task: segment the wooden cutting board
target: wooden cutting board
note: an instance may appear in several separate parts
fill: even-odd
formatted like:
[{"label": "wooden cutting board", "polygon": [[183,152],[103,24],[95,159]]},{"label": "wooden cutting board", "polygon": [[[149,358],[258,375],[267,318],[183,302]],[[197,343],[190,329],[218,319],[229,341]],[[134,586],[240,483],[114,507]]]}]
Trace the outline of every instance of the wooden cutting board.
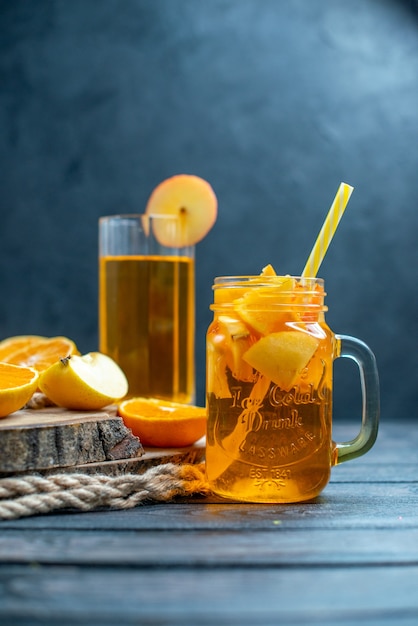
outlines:
[{"label": "wooden cutting board", "polygon": [[124,424],[122,418],[116,414],[116,407],[98,411],[72,411],[57,407],[50,407],[39,409],[22,409],[0,420],[0,477],[28,471],[46,473],[53,471],[68,471],[103,472],[114,475],[121,473],[144,471],[147,467],[165,462],[195,462],[203,459],[204,451],[204,444],[178,449],[144,449],[140,442]]}]

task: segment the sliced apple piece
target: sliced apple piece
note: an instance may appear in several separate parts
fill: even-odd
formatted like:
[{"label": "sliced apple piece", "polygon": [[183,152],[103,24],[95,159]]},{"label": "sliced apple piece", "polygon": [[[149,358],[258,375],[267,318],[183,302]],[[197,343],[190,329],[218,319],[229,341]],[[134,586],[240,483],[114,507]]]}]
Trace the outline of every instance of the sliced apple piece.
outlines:
[{"label": "sliced apple piece", "polygon": [[268,286],[253,287],[246,292],[242,298],[235,300],[235,309],[243,320],[252,328],[262,335],[266,335],[279,330],[279,328],[285,321],[289,321],[297,318],[286,308],[282,309],[278,306],[283,300],[283,293],[294,289],[294,279],[290,277],[277,277],[277,281]]},{"label": "sliced apple piece", "polygon": [[242,297],[247,292],[248,288],[246,287],[233,287],[235,288],[229,287],[216,287],[214,290],[214,304],[233,304],[237,299]]},{"label": "sliced apple piece", "polygon": [[226,354],[226,361],[227,365],[231,371],[232,375],[236,380],[244,382],[254,382],[254,372],[253,368],[250,364],[243,360],[243,355],[248,351],[252,344],[252,342],[247,338],[241,337],[236,338],[231,338],[230,349]]},{"label": "sliced apple piece", "polygon": [[260,276],[277,276],[277,274],[276,272],[271,264],[269,264],[263,268],[260,274]]},{"label": "sliced apple piece", "polygon": [[253,369],[249,364],[242,360],[242,356],[251,346],[254,342],[249,330],[242,320],[230,316],[220,315],[219,322],[222,327],[222,332],[225,337],[225,358],[227,366],[236,380],[245,381],[249,382],[254,380],[254,374]]},{"label": "sliced apple piece", "polygon": [[226,338],[219,334],[209,332],[207,338],[207,351],[208,355],[207,362],[206,382],[207,394],[213,393],[218,398],[231,398],[232,396],[228,385],[227,374],[227,367],[225,353],[225,346]]},{"label": "sliced apple piece", "polygon": [[245,338],[250,335],[250,331],[243,321],[235,317],[224,315],[219,315],[219,323],[224,327],[225,333],[229,335],[233,339]]},{"label": "sliced apple piece", "polygon": [[180,174],[167,179],[160,183],[153,191],[146,206],[146,214],[150,216],[178,216],[180,226],[174,233],[169,220],[158,219],[153,222],[153,232],[158,241],[163,245],[169,247],[184,247],[194,245],[204,238],[213,226],[217,217],[217,198],[210,184],[200,177],[194,175]]},{"label": "sliced apple piece", "polygon": [[281,284],[283,277],[278,277],[272,265],[269,264],[263,268],[259,276],[256,276],[249,279],[247,283],[241,283],[240,287],[228,285],[222,287],[220,286],[215,289],[214,294],[214,300],[215,304],[225,304],[233,303],[240,298],[241,298],[247,293],[249,289],[247,285],[251,285],[251,290],[254,283],[260,283],[260,277],[271,277],[276,276],[278,280],[277,281],[279,285]]},{"label": "sliced apple piece", "polygon": [[264,376],[272,381],[285,391],[289,391],[302,371],[308,364],[319,344],[319,339],[306,333],[295,331],[283,331],[274,333],[262,338],[256,343],[243,355],[243,359]]},{"label": "sliced apple piece", "polygon": [[42,372],[39,381],[39,388],[55,404],[69,409],[88,410],[96,410],[120,400],[128,393],[128,383],[124,373],[113,359],[104,354],[97,352],[92,352],[82,356],[76,355],[71,355],[61,359]]}]

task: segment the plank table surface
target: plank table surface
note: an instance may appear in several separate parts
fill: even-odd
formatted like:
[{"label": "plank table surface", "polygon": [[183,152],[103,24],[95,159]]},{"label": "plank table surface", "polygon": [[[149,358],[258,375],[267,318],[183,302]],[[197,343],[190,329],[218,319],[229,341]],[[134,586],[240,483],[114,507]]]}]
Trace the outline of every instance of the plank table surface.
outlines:
[{"label": "plank table surface", "polygon": [[[418,423],[395,420],[381,424],[377,443],[367,455],[333,468],[331,481],[320,497],[307,503],[287,505],[259,505],[228,502],[215,497],[194,496],[168,503],[143,504],[129,511],[105,511],[85,513],[64,512],[0,522],[0,625],[134,625],[224,625],[331,624],[342,625],[418,625]],[[334,438],[342,442],[356,435],[354,425],[336,423]]]}]

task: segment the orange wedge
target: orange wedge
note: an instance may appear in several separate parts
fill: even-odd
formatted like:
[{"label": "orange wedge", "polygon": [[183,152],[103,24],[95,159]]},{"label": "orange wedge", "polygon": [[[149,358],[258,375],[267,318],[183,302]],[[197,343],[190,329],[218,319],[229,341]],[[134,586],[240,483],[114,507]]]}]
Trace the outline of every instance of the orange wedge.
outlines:
[{"label": "orange wedge", "polygon": [[0,417],[4,417],[22,408],[29,400],[36,390],[39,376],[39,374],[34,368],[22,367],[11,364],[0,362]]},{"label": "orange wedge", "polygon": [[46,369],[60,359],[79,353],[75,344],[72,340],[65,337],[52,337],[29,343],[23,347],[3,358],[4,362],[10,363],[21,366],[32,367],[40,372]]},{"label": "orange wedge", "polygon": [[171,448],[189,446],[202,437],[206,431],[206,408],[188,405],[152,398],[135,397],[124,401],[118,407],[118,414],[122,417],[125,424],[138,437],[144,446]]}]

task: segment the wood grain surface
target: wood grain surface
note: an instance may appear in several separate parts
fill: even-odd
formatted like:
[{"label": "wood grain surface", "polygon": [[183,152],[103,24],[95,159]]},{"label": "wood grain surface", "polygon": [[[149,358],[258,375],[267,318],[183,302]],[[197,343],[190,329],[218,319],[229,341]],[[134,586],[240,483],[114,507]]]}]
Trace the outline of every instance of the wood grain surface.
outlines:
[{"label": "wood grain surface", "polygon": [[124,424],[122,418],[116,415],[116,410],[112,407],[107,410],[93,411],[72,411],[57,407],[48,407],[39,410],[23,409],[14,413],[0,421],[0,442],[1,446],[0,463],[0,475],[26,471],[33,471],[64,467],[72,467],[85,464],[137,457],[144,453],[140,442]]}]

